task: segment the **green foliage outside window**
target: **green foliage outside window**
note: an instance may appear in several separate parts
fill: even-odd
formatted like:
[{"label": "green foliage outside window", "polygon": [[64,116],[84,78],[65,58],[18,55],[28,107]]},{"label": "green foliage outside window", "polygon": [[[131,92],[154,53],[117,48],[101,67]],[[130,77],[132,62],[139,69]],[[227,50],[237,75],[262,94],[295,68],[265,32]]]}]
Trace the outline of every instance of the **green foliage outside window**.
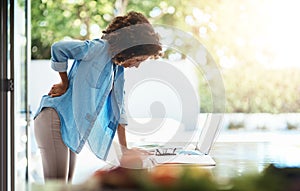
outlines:
[{"label": "green foliage outside window", "polygon": [[98,2],[90,0],[89,1],[77,0],[38,0],[34,1],[31,1],[31,18],[32,59],[50,59],[50,47],[53,42],[67,38],[80,39],[82,40],[91,38],[90,37],[91,30],[94,26],[94,30],[98,31],[100,36],[101,32],[113,16],[114,4],[112,1],[106,0],[102,0]]},{"label": "green foliage outside window", "polygon": [[[226,94],[226,112],[235,112],[254,113],[265,112],[270,113],[293,112],[299,112],[300,104],[299,94],[300,88],[300,70],[296,68],[276,67],[276,59],[280,52],[276,51],[280,45],[275,43],[280,38],[273,34],[280,34],[277,30],[284,26],[290,26],[278,22],[275,28],[268,26],[276,18],[281,15],[271,12],[274,2],[270,0],[223,1],[215,0],[208,1],[182,0],[113,0],[37,0],[31,2],[31,37],[32,59],[50,59],[50,47],[53,42],[67,38],[74,39],[89,39],[101,36],[101,32],[116,14],[133,10],[143,13],[150,19],[151,23],[167,25],[178,28],[194,36],[205,47],[215,60],[223,76]],[[205,78],[199,74],[200,86],[201,112],[211,112],[213,103],[211,99],[210,88]],[[182,49],[190,50],[194,45],[190,42],[183,42]],[[288,65],[292,61],[284,60],[279,62],[281,66]],[[166,49],[165,59],[175,50]],[[197,48],[194,48],[194,54],[197,54]],[[122,10],[117,6],[117,4],[121,5]],[[285,49],[294,49],[289,46]],[[185,58],[184,53],[181,58]]]}]

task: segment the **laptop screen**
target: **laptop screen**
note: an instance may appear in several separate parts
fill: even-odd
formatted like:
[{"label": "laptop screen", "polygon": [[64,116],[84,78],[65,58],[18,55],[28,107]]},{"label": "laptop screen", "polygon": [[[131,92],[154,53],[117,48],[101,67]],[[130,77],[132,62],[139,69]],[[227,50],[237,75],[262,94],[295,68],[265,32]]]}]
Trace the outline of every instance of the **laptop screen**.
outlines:
[{"label": "laptop screen", "polygon": [[207,116],[207,117],[200,135],[199,140],[197,144],[196,149],[205,154],[208,154],[212,146],[215,141],[218,134],[222,126],[222,123],[224,114],[222,113],[209,113]]}]

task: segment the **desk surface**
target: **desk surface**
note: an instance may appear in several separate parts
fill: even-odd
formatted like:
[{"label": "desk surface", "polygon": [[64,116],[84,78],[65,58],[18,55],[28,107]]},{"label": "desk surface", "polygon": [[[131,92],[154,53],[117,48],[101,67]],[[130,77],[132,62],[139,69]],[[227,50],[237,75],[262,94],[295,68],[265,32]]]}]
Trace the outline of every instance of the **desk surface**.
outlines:
[{"label": "desk surface", "polygon": [[[271,142],[216,142],[211,150],[210,154],[216,162],[216,166],[209,168],[213,176],[218,180],[227,180],[231,178],[251,173],[257,173],[262,172],[265,168],[271,164],[282,166],[300,166],[300,156],[299,152],[300,148],[300,144],[283,144]],[[42,188],[46,189],[54,185],[46,185],[46,187],[39,185],[33,185],[33,191],[37,190],[41,191]],[[62,185],[55,185],[58,186],[64,186]],[[86,182],[85,186],[88,185]],[[75,188],[77,188],[75,184]]]},{"label": "desk surface", "polygon": [[295,144],[272,142],[216,142],[213,147],[210,154],[215,160],[217,164],[212,170],[214,175],[219,178],[229,178],[242,175],[248,173],[259,173],[271,164],[284,167],[285,166],[300,166],[300,140],[299,144]]}]

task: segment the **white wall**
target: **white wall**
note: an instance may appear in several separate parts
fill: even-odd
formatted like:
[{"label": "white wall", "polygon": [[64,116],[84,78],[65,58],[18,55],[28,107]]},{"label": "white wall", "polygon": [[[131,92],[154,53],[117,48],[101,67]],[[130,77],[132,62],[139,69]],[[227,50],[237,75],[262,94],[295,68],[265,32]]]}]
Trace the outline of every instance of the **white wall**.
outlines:
[{"label": "white wall", "polygon": [[[194,66],[191,62],[185,61],[148,61],[141,64],[140,68],[131,68],[125,70],[125,76],[126,104],[129,117],[154,117],[161,118],[165,117],[174,119],[180,122],[183,122],[188,125],[192,125],[191,123],[197,116],[199,112],[199,101],[191,100],[194,102],[189,102],[189,93],[197,94],[198,82],[197,76],[194,70]],[[60,79],[58,73],[52,70],[51,67],[50,60],[32,60],[29,66],[29,84],[29,102],[33,116],[39,105],[42,96],[48,93],[53,84],[60,82]],[[72,60],[69,63],[69,69],[71,68]],[[182,118],[183,114],[192,118],[186,117]],[[181,81],[185,78],[185,84]],[[188,110],[186,109],[185,105],[188,105]],[[177,77],[181,75],[181,79]],[[188,87],[185,85],[191,85]],[[169,70],[171,67],[172,71]]]}]

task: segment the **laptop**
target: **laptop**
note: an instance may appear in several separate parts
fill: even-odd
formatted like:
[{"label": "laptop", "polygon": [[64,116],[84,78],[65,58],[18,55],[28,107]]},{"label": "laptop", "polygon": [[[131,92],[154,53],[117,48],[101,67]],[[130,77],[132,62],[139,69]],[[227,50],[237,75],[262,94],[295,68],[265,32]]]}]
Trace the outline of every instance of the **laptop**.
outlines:
[{"label": "laptop", "polygon": [[161,147],[153,148],[151,151],[152,154],[144,160],[144,166],[149,166],[164,164],[183,164],[205,166],[214,166],[217,164],[214,160],[209,154],[210,151],[222,126],[223,114],[219,113],[208,113],[205,122],[196,145],[192,145],[187,149],[183,148],[179,146],[169,147]]}]

